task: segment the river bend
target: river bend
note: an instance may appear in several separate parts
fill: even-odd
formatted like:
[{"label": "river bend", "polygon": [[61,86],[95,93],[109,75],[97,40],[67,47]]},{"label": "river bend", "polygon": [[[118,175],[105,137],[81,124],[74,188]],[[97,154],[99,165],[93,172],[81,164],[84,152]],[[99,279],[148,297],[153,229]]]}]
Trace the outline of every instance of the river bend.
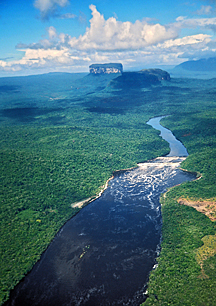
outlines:
[{"label": "river bend", "polygon": [[170,156],[160,157],[148,162],[139,164],[137,169],[120,172],[109,182],[109,186],[99,198],[85,207],[73,218],[67,222],[57,235],[39,261],[28,275],[16,287],[12,292],[9,300],[5,305],[33,306],[38,305],[42,306],[85,305],[92,306],[103,305],[140,305],[146,298],[145,292],[150,271],[156,267],[156,259],[160,251],[162,217],[159,197],[167,188],[192,179],[193,176],[178,169],[179,165],[186,157]]}]

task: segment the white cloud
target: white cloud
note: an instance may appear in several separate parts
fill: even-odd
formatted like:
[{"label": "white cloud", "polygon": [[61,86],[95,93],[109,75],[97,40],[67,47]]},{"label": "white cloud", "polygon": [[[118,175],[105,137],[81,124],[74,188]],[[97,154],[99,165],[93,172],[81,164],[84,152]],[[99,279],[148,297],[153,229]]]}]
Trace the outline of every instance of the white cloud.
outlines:
[{"label": "white cloud", "polygon": [[194,35],[167,41],[162,44],[158,44],[157,47],[154,47],[155,51],[154,51],[156,56],[156,52],[157,53],[163,56],[163,61],[165,64],[166,60],[166,56],[170,57],[174,59],[174,64],[176,64],[186,60],[190,58],[197,58],[197,57],[199,53],[199,58],[207,56],[209,53],[209,56],[216,56],[214,55],[213,54],[213,49],[216,45],[213,46],[211,38],[209,35],[199,34],[198,35]]},{"label": "white cloud", "polygon": [[73,37],[68,42],[71,48],[75,48],[81,50],[89,50],[93,49],[98,50],[123,50],[142,48],[146,46],[177,37],[178,33],[175,27],[168,26],[164,26],[159,24],[151,24],[146,21],[139,21],[139,20],[134,23],[128,22],[119,22],[116,18],[112,17],[106,20],[105,20],[103,15],[99,13],[94,5],[89,5],[92,12],[92,18],[90,21],[90,27],[86,28],[86,32],[77,39]]},{"label": "white cloud", "polygon": [[186,19],[188,17],[186,16],[180,16],[176,18],[176,21],[180,22]]},{"label": "white cloud", "polygon": [[216,28],[216,17],[211,17],[213,18],[184,18],[179,20],[177,17],[176,22],[174,25],[176,28],[179,28],[179,30],[186,28],[187,29],[196,29],[201,28],[200,32],[201,31],[206,30],[211,30],[215,32]]},{"label": "white cloud", "polygon": [[[32,68],[36,69],[41,68],[51,68],[53,67],[58,68],[64,66],[64,65],[69,66],[75,65],[76,63],[80,61],[80,56],[74,55],[66,48],[61,49],[63,50],[43,49],[26,49],[24,57],[20,60],[8,62],[4,61],[0,61],[0,70],[9,71],[19,71],[23,69],[27,69]],[[85,62],[90,60],[82,56],[82,61]]]},{"label": "white cloud", "polygon": [[39,9],[41,18],[43,20],[50,19],[48,18],[57,12],[58,7],[64,7],[69,4],[69,1],[67,0],[35,0],[34,4],[35,8]]},{"label": "white cloud", "polygon": [[191,47],[193,45],[200,45],[201,43],[206,45],[207,44],[211,41],[211,36],[206,34],[196,34],[198,35],[193,35],[184,37],[182,38],[178,38],[174,40],[168,40],[162,44],[159,44],[158,47],[169,48],[175,47],[178,46],[189,46]]},{"label": "white cloud", "polygon": [[197,18],[185,19],[181,21],[177,21],[176,23],[176,27],[178,27],[182,29],[184,28],[191,29],[195,29],[199,27],[202,29],[200,30],[211,30],[214,32],[216,32],[216,17],[211,17],[213,18]]},{"label": "white cloud", "polygon": [[[85,33],[77,38],[71,36],[66,33],[60,33],[52,26],[47,29],[47,38],[41,40],[35,43],[25,44],[19,43],[16,48],[26,53],[21,60],[8,61],[0,60],[0,70],[7,71],[17,71],[23,69],[37,69],[42,68],[51,71],[59,70],[70,71],[87,71],[90,63],[99,62],[121,62],[127,67],[142,65],[144,66],[152,64],[152,66],[159,64],[177,64],[189,58],[210,54],[212,56],[216,49],[216,43],[211,35],[203,34],[202,30],[213,30],[216,25],[216,18],[195,18],[191,19],[182,16],[178,17],[173,24],[163,25],[146,19],[141,21],[139,20],[133,23],[128,21],[124,22],[118,21],[114,16],[107,19],[98,11],[94,5],[91,5],[92,17],[90,20],[90,26],[86,28]],[[180,37],[182,29],[189,29],[192,34],[195,29],[195,34]],[[62,0],[62,5],[68,2],[66,0]]]}]

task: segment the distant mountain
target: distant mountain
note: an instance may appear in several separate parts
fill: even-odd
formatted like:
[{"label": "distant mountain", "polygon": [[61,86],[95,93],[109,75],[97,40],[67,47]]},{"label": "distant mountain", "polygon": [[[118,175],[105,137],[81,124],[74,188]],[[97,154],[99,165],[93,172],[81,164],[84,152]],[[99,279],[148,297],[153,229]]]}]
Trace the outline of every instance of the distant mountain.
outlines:
[{"label": "distant mountain", "polygon": [[122,73],[123,71],[123,67],[121,63],[109,63],[107,64],[93,64],[89,66],[90,75],[91,74],[105,74],[118,73]]},{"label": "distant mountain", "polygon": [[143,69],[143,70],[136,72],[124,72],[118,77],[114,79],[110,82],[110,86],[117,89],[135,89],[148,87],[152,85],[159,85],[161,82],[161,80],[170,80],[170,76],[169,73],[163,70],[159,69]]},{"label": "distant mountain", "polygon": [[184,62],[179,65],[178,65],[173,69],[182,69],[190,71],[216,71],[216,57],[212,57],[212,58],[196,60],[188,61]]}]

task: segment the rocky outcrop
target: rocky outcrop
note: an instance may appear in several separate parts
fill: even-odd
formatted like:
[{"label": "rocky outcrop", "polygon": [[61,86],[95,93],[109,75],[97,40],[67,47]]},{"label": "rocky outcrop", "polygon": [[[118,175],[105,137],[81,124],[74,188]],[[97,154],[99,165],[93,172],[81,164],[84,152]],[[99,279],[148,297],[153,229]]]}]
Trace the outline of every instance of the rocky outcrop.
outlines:
[{"label": "rocky outcrop", "polygon": [[141,73],[142,73],[148,76],[148,75],[150,76],[152,75],[156,77],[159,81],[164,80],[165,80],[169,81],[170,79],[170,74],[167,72],[163,70],[159,69],[144,69],[138,72]]},{"label": "rocky outcrop", "polygon": [[117,89],[124,89],[128,90],[139,89],[152,86],[153,85],[160,85],[162,80],[170,81],[170,77],[169,73],[160,69],[145,69],[137,72],[126,72],[122,73],[122,75],[114,79],[110,82],[110,86]]},{"label": "rocky outcrop", "polygon": [[93,64],[89,66],[90,74],[102,74],[121,73],[123,72],[123,68],[122,64],[118,63],[110,63],[106,64]]}]

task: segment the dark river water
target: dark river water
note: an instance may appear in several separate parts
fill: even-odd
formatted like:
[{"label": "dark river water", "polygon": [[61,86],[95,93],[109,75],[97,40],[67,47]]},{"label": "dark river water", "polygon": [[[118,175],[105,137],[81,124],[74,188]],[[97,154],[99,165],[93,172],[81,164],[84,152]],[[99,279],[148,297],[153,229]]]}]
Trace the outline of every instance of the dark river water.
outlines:
[{"label": "dark river water", "polygon": [[[147,283],[150,271],[157,266],[156,259],[160,251],[162,217],[159,200],[160,194],[165,192],[167,188],[194,178],[195,177],[178,169],[179,164],[186,157],[178,157],[188,153],[184,147],[184,154],[180,151],[165,157],[160,157],[148,162],[140,164],[137,169],[125,171],[114,176],[102,196],[82,209],[76,216],[67,222],[57,235],[39,261],[32,270],[15,288],[11,293],[9,301],[5,305],[31,306],[36,305],[49,306],[60,305],[86,305],[90,306],[127,305],[140,305],[146,298]],[[158,124],[160,118],[154,118],[153,123]]]}]

